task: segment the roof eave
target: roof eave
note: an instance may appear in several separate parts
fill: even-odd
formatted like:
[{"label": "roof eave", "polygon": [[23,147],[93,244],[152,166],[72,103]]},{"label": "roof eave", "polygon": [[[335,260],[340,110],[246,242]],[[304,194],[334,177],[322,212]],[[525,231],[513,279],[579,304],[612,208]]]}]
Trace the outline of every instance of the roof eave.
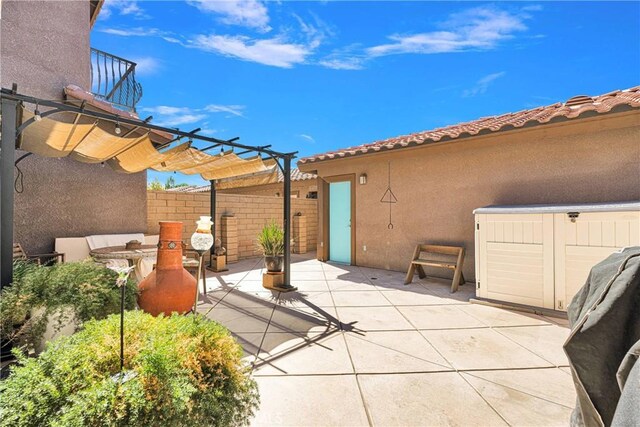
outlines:
[{"label": "roof eave", "polygon": [[104,3],[104,0],[91,0],[89,1],[90,5],[90,27],[92,28],[96,21],[99,14]]},{"label": "roof eave", "polygon": [[427,139],[420,141],[411,141],[406,143],[398,144],[393,147],[377,146],[373,146],[365,150],[361,147],[354,147],[353,152],[348,152],[339,154],[329,153],[325,154],[323,159],[311,157],[307,159],[303,158],[297,162],[297,167],[302,171],[308,173],[317,173],[317,169],[315,165],[326,162],[343,160],[350,158],[372,155],[405,149],[413,148],[470,139],[483,136],[501,134],[506,132],[522,130],[540,126],[568,122],[572,122],[583,119],[606,116],[617,113],[632,111],[640,111],[640,107],[636,107],[626,104],[620,104],[605,112],[599,112],[592,110],[588,110],[575,117],[557,116],[546,122],[532,121],[527,122],[520,126],[506,126],[494,131],[487,129],[483,129],[474,134],[467,133],[463,133],[456,137],[451,137],[446,135],[437,140]]}]

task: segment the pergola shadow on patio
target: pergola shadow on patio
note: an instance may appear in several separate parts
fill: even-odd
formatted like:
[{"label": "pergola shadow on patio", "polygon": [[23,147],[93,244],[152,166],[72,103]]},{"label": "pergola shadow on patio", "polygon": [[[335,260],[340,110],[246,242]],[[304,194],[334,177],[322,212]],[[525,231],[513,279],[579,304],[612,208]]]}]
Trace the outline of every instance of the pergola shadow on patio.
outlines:
[{"label": "pergola shadow on patio", "polygon": [[562,348],[569,331],[566,320],[468,303],[474,295],[474,286],[464,285],[456,294],[450,294],[450,281],[430,278],[404,285],[404,273],[318,262],[312,254],[300,255],[293,254],[291,269],[298,291],[280,295],[266,290],[261,285],[262,259],[248,259],[232,264],[229,272],[222,274],[209,273],[207,280],[208,295],[201,300],[198,311],[228,327],[244,348],[245,358],[259,384],[262,404],[253,425],[567,425],[575,397],[571,376]]}]

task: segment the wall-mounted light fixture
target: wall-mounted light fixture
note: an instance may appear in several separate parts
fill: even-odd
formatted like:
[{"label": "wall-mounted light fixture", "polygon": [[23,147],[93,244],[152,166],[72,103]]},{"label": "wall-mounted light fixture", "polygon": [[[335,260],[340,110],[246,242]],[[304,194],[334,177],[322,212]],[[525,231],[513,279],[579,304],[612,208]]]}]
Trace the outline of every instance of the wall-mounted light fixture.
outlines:
[{"label": "wall-mounted light fixture", "polygon": [[359,182],[361,185],[365,185],[367,182],[367,175],[368,174],[364,173],[359,176]]}]

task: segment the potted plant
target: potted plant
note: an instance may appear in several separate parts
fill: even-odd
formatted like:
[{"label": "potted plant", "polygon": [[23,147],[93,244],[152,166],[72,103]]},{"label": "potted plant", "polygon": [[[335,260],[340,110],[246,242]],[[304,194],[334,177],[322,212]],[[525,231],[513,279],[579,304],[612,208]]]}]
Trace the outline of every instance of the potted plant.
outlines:
[{"label": "potted plant", "polygon": [[154,316],[137,310],[125,312],[125,364],[121,372],[118,348],[120,319],[118,315],[85,323],[81,331],[55,341],[37,358],[27,358],[18,354],[19,362],[12,369],[8,378],[0,382],[0,405],[2,412],[0,427],[13,426],[235,426],[248,424],[259,404],[257,385],[250,376],[249,367],[242,361],[243,349],[223,326],[202,316]]},{"label": "potted plant", "polygon": [[264,256],[264,261],[267,271],[271,273],[277,273],[282,271],[283,263],[285,241],[284,238],[284,230],[273,220],[266,225],[265,225],[257,237],[257,243]]}]

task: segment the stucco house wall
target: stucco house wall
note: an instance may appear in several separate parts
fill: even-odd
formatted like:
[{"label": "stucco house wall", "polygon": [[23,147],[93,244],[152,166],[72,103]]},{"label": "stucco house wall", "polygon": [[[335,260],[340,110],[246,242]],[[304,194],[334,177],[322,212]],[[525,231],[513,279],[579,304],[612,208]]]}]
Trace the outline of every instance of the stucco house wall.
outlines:
[{"label": "stucco house wall", "polygon": [[[113,172],[108,166],[82,164],[68,159],[52,159],[31,155],[18,164],[24,175],[24,192],[15,194],[14,241],[21,243],[27,252],[35,253],[52,250],[55,237],[80,236],[98,233],[144,232],[146,225],[146,173],[127,175]],[[68,84],[75,84],[88,89],[90,84],[90,1],[27,1],[3,0],[0,24],[1,64],[0,77],[1,87],[8,88],[16,82],[20,93],[48,99],[63,100],[63,87]],[[17,150],[16,158],[25,153]]]},{"label": "stucco house wall", "polygon": [[[475,208],[496,204],[569,203],[640,200],[640,110],[630,111],[550,124],[404,149],[307,164],[298,165],[303,172],[317,171],[321,181],[330,176],[355,174],[355,223],[356,265],[406,271],[415,244],[422,243],[462,245],[466,248],[464,274],[469,281],[474,277],[474,219],[472,212]],[[326,213],[327,185],[319,184],[318,258],[326,260]],[[392,206],[393,230],[388,229],[389,205],[379,202],[388,185],[388,162],[391,166],[391,187],[399,201]],[[357,184],[357,176],[367,173],[367,184]]]}]

